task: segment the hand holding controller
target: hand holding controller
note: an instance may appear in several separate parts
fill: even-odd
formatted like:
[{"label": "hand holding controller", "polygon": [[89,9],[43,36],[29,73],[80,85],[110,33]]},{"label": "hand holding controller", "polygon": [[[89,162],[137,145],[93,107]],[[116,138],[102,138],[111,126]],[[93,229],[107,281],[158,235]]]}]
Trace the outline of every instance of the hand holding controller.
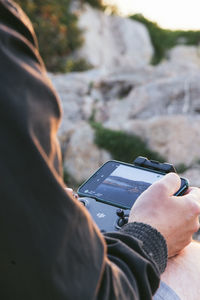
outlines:
[{"label": "hand holding controller", "polygon": [[[144,191],[152,184],[165,176],[168,172],[175,171],[174,167],[170,164],[166,163],[160,163],[155,161],[151,161],[143,157],[139,157],[134,161],[134,165],[116,161],[109,161],[106,163],[98,170],[79,188],[78,193],[81,198],[79,199],[89,211],[101,231],[114,231],[118,230],[127,223],[130,210],[136,200],[141,194]],[[186,179],[182,178],[181,181],[181,186],[174,191],[178,195],[182,194],[188,187],[188,183]]]},{"label": "hand holding controller", "polygon": [[190,188],[184,196],[173,196],[180,186],[180,179],[178,175],[174,173],[169,173],[159,181],[150,186],[147,190],[142,193],[134,204],[130,212],[129,222],[142,222],[150,225],[155,228],[165,237],[167,244],[169,257],[173,256],[180,252],[185,246],[191,242],[192,236],[199,228],[200,200],[200,189],[196,188]]}]

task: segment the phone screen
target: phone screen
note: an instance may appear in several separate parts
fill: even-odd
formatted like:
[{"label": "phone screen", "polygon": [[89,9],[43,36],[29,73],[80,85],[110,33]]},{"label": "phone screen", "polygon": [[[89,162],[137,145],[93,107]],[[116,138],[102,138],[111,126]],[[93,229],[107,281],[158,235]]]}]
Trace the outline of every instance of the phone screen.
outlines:
[{"label": "phone screen", "polygon": [[95,198],[100,201],[112,204],[119,207],[126,208],[131,208],[135,201],[142,192],[148,188],[151,184],[165,176],[166,175],[155,171],[149,170],[123,163],[115,161],[110,161],[105,164],[95,173],[79,188],[78,193],[81,196],[85,196]]}]

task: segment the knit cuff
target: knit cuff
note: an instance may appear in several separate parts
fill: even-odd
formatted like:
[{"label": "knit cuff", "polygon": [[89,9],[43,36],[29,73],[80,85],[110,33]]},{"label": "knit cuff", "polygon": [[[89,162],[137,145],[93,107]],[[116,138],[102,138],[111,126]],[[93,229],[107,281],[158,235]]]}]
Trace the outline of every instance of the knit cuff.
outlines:
[{"label": "knit cuff", "polygon": [[163,236],[154,228],[147,224],[136,222],[132,222],[134,223],[129,223],[123,226],[121,230],[123,232],[129,234],[138,239],[142,242],[144,251],[155,264],[160,274],[164,272],[165,268],[166,268],[168,255],[166,242]]}]

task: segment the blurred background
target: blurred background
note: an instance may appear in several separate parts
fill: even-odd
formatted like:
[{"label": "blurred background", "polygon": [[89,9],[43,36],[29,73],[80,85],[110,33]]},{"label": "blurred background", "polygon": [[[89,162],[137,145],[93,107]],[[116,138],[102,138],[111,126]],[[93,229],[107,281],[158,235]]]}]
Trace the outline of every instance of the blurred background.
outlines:
[{"label": "blurred background", "polygon": [[161,161],[167,161],[175,165],[179,173],[188,178],[193,185],[200,186],[200,47],[200,19],[198,15],[200,5],[197,0],[184,1],[174,0],[163,1],[157,0],[74,0],[16,0],[31,19],[38,38],[40,53],[45,63],[49,75],[60,97],[64,113],[59,135],[62,150],[65,182],[70,186],[76,187],[91,175],[101,164],[110,159],[132,162],[138,155]]}]

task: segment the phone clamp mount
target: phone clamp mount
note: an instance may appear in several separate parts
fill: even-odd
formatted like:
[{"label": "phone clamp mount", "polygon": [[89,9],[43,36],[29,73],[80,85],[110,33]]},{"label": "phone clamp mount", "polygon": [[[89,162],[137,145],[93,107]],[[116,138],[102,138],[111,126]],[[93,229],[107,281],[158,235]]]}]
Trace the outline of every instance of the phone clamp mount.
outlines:
[{"label": "phone clamp mount", "polygon": [[176,174],[176,170],[175,168],[172,164],[166,163],[161,163],[157,161],[153,160],[149,160],[145,157],[139,156],[134,160],[133,164],[136,166],[139,166],[144,168],[153,170],[161,172],[166,174],[170,172],[175,172]]},{"label": "phone clamp mount", "polygon": [[[120,230],[122,226],[128,223],[128,218],[130,213],[130,209],[126,209],[117,207],[109,204],[98,201],[94,198],[90,197],[83,197],[78,199],[87,209],[91,215],[93,219],[101,231],[101,232],[116,231]],[[162,163],[153,160],[149,160],[145,157],[139,156],[134,160],[133,165],[141,167],[146,169],[150,169],[156,171],[166,174],[170,172],[176,172],[174,166],[168,163]]]}]

